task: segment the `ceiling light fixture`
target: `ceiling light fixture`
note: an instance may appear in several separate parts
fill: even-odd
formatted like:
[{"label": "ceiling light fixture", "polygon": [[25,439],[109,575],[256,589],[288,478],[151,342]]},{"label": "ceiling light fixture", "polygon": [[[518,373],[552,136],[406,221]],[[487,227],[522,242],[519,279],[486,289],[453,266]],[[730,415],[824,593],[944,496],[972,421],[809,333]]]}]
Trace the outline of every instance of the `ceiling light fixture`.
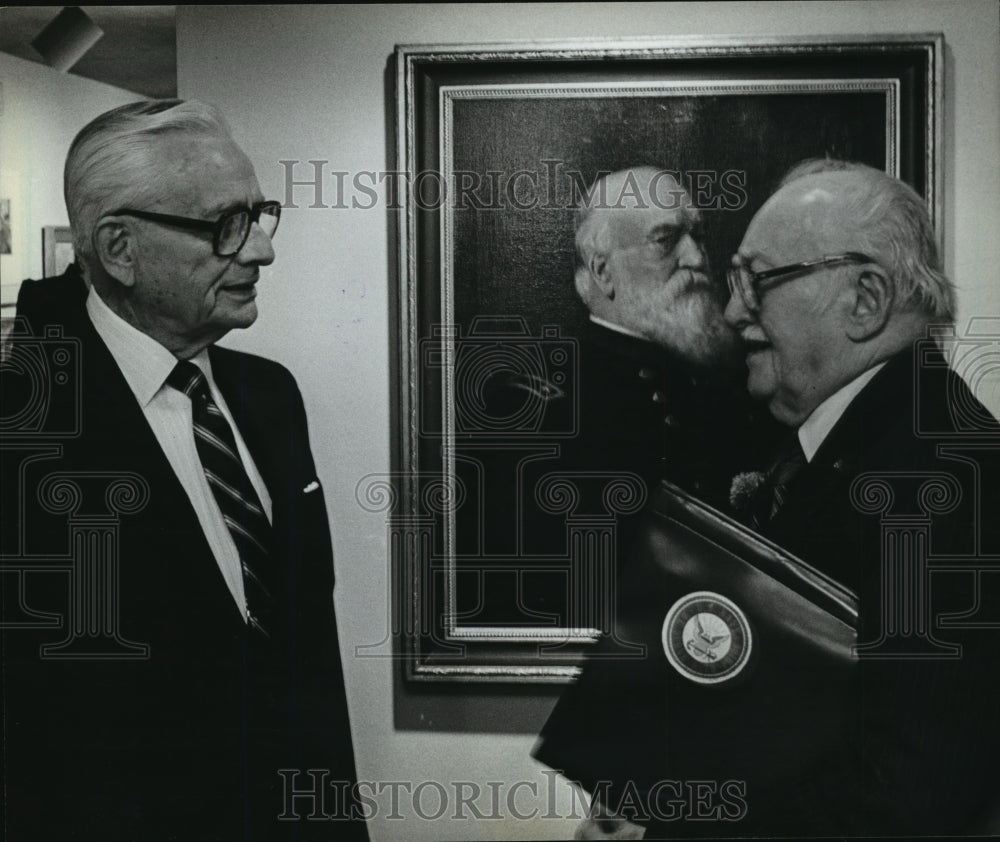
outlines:
[{"label": "ceiling light fixture", "polygon": [[94,23],[79,7],[65,7],[39,34],[30,44],[38,52],[48,65],[60,72],[65,73],[82,58],[85,53],[104,35],[103,30]]}]

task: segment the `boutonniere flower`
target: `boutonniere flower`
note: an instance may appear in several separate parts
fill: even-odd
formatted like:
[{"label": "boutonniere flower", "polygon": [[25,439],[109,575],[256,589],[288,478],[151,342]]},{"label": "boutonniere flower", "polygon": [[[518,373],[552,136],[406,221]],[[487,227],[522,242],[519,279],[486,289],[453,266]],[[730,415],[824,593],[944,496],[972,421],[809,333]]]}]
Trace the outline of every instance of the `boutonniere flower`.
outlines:
[{"label": "boutonniere flower", "polygon": [[730,486],[729,497],[730,507],[738,513],[749,509],[757,496],[758,492],[764,485],[766,481],[766,474],[761,471],[740,472],[734,476]]}]

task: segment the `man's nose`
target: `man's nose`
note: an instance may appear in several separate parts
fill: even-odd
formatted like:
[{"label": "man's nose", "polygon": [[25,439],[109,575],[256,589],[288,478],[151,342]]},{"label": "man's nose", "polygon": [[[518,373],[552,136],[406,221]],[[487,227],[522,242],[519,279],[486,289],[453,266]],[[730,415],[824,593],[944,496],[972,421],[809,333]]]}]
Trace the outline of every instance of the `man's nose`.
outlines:
[{"label": "man's nose", "polygon": [[239,262],[249,264],[268,265],[272,263],[275,257],[271,238],[261,227],[259,223],[255,222],[251,224],[251,229],[243,248],[236,254]]},{"label": "man's nose", "polygon": [[727,305],[724,312],[724,319],[731,327],[738,331],[755,321],[753,315],[747,307],[743,299],[743,296],[734,291],[731,291]]},{"label": "man's nose", "polygon": [[707,261],[704,250],[700,242],[693,237],[691,233],[685,233],[677,247],[678,265],[681,268],[692,269],[704,269]]}]

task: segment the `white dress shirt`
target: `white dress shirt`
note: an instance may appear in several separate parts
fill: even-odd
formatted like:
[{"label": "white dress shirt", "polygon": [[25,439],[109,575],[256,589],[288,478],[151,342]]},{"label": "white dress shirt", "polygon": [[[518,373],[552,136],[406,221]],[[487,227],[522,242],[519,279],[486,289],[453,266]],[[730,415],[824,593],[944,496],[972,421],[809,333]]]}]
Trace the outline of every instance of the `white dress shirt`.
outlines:
[{"label": "white dress shirt", "polygon": [[817,406],[797,431],[799,441],[807,461],[811,462],[825,439],[853,400],[886,363],[882,362],[858,376]]},{"label": "white dress shirt", "polygon": [[[174,355],[152,338],[129,324],[111,310],[92,287],[86,302],[87,312],[97,332],[108,348],[140,406],[153,433],[191,502],[199,522],[224,579],[244,619],[247,615],[241,563],[238,551],[204,473],[194,440],[191,400],[184,394],[164,383],[178,361]],[[204,372],[212,396],[232,430],[243,465],[270,521],[272,514],[272,500],[213,377],[207,348],[190,360]]]}]

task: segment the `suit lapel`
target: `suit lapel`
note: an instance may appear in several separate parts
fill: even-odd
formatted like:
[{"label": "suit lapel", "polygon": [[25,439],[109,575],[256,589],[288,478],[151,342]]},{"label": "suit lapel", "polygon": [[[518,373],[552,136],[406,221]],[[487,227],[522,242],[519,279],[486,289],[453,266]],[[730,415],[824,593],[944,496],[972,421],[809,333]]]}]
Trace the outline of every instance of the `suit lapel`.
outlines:
[{"label": "suit lapel", "polygon": [[272,525],[278,535],[290,503],[290,466],[282,461],[282,437],[287,427],[278,406],[279,397],[269,390],[266,383],[257,373],[249,370],[253,358],[212,346],[210,352],[213,375],[272,500]]},{"label": "suit lapel", "polygon": [[912,411],[913,352],[906,351],[890,359],[883,368],[852,401],[816,453],[812,464],[853,471],[872,462],[866,456],[876,445],[873,429],[885,429],[887,419]]},{"label": "suit lapel", "polygon": [[[853,400],[823,442],[813,459],[789,485],[787,495],[788,502],[778,513],[767,530],[769,537],[793,549],[819,524],[831,516],[824,508],[833,500],[843,495],[845,506],[849,481],[876,463],[869,454],[880,445],[873,438],[872,429],[886,429],[886,419],[911,410],[911,393],[913,353],[908,350],[889,360],[884,367]],[[844,485],[842,494],[837,488]]]},{"label": "suit lapel", "polygon": [[282,472],[276,458],[277,449],[269,444],[275,440],[277,419],[272,409],[276,397],[272,394],[267,394],[259,379],[250,375],[246,368],[245,359],[239,355],[221,352],[213,346],[209,349],[213,375],[244,441],[272,497],[276,492]]},{"label": "suit lapel", "polygon": [[150,427],[138,402],[108,349],[88,319],[81,329],[84,379],[82,385],[86,411],[83,420],[85,442],[102,442],[103,446],[87,444],[94,452],[114,454],[117,462],[142,475],[159,496],[177,501],[178,516],[188,516],[197,526],[197,518],[186,494]]},{"label": "suit lapel", "polygon": [[[137,606],[156,606],[188,616],[194,605],[225,605],[232,610],[213,613],[209,621],[217,623],[241,619],[187,493],[163,451],[129,385],[88,318],[79,331],[82,342],[82,434],[78,440],[67,444],[67,454],[79,447],[70,462],[102,471],[127,471],[140,475],[149,487],[149,501],[141,511],[121,517],[122,581],[131,583],[131,596]],[[199,598],[192,603],[191,593],[197,593]]]}]

